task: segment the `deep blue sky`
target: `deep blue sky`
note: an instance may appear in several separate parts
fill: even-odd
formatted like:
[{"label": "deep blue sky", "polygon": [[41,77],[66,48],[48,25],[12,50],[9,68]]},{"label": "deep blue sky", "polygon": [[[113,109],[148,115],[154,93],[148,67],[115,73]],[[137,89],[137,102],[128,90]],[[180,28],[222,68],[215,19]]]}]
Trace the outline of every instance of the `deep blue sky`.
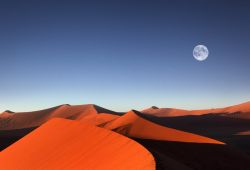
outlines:
[{"label": "deep blue sky", "polygon": [[[211,0],[156,0],[146,1],[126,0],[100,1],[48,0],[0,0],[0,79],[0,111],[8,109],[15,111],[24,111],[35,110],[65,103],[74,104],[93,103],[116,110],[140,109],[154,105],[162,107],[174,107],[192,109],[219,107],[238,103],[250,100],[250,2],[246,0],[233,1]],[[210,52],[208,59],[202,62],[196,61],[192,55],[193,47],[198,44],[203,44],[207,46]]]}]

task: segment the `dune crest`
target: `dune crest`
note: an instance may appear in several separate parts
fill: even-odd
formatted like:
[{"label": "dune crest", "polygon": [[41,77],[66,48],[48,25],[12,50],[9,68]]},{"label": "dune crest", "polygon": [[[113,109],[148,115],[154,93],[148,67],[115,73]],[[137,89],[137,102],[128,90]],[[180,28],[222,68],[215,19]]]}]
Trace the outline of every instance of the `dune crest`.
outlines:
[{"label": "dune crest", "polygon": [[189,111],[185,110],[172,108],[156,108],[153,107],[140,111],[147,114],[150,114],[156,116],[182,116],[188,114],[187,112]]},{"label": "dune crest", "polygon": [[235,115],[241,118],[250,118],[250,102],[246,102],[240,104],[227,107],[223,108],[208,109],[200,110],[189,110],[170,108],[157,108],[153,107],[146,109],[142,110],[143,113],[155,116],[162,117],[173,117],[178,116],[195,115],[212,114],[210,113],[216,114],[220,114],[224,116],[226,116],[233,117],[235,113],[238,113],[238,115]]},{"label": "dune crest", "polygon": [[37,127],[41,125],[49,120],[53,118],[64,118],[74,120],[92,119],[93,121],[98,114],[103,113],[113,114],[117,113],[92,104],[87,104],[85,105],[62,105],[55,107],[43,110],[31,112],[26,112],[10,113],[5,113],[0,115],[0,130],[22,129],[25,128]]},{"label": "dune crest", "polygon": [[112,130],[130,137],[132,137],[144,139],[152,139],[157,140],[174,141],[183,142],[202,143],[223,144],[225,144],[221,142],[216,140],[201,136],[186,132],[166,127],[158,125],[139,116],[139,112],[133,110],[105,125],[104,128],[106,128]]},{"label": "dune crest", "polygon": [[155,170],[155,162],[151,153],[138,143],[128,138],[108,130],[91,125],[82,123],[77,121],[56,118],[49,121],[0,153],[0,164],[2,168],[7,169],[106,169],[129,170],[139,169],[150,170]]}]

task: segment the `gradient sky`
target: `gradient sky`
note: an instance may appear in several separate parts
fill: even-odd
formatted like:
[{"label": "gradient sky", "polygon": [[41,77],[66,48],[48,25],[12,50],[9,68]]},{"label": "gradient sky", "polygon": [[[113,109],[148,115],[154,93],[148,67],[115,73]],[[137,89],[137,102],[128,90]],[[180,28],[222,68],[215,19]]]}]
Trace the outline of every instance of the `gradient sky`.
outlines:
[{"label": "gradient sky", "polygon": [[[49,0],[0,0],[0,79],[0,110],[29,111],[50,107],[65,103],[76,104],[94,103],[98,105],[119,111],[134,109],[140,109],[154,105],[161,107],[172,107],[192,109],[219,107],[250,101],[250,2],[246,0],[229,1],[225,0],[155,0],[147,1],[125,0],[101,1]],[[207,60],[200,62],[195,60],[192,55],[193,47],[201,43],[208,47],[210,54]]]}]

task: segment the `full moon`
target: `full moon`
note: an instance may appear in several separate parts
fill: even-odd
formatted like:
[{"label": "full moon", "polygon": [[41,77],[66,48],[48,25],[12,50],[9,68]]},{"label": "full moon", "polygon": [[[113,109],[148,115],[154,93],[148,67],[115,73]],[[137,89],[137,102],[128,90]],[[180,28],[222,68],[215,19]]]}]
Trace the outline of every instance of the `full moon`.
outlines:
[{"label": "full moon", "polygon": [[206,60],[209,54],[208,48],[206,46],[202,45],[198,45],[194,47],[193,51],[193,55],[195,59],[199,61],[203,61]]}]

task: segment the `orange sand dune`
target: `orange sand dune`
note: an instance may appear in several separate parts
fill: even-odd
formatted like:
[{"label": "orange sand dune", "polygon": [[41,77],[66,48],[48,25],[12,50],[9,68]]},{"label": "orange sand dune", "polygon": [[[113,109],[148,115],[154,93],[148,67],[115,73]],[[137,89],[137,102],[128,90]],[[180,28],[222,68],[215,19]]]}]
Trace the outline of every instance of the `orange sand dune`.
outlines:
[{"label": "orange sand dune", "polygon": [[[135,112],[137,111],[132,111],[120,116],[114,114],[112,113],[116,113],[98,106],[88,104],[90,105],[78,105],[74,106],[68,105],[63,105],[56,107],[44,110],[34,112],[12,113],[7,113],[0,117],[0,130],[7,130],[27,128],[34,127],[38,127],[52,118],[58,117],[59,118],[63,118],[77,120],[85,124],[90,124],[105,128],[110,129],[123,134],[127,135],[131,137],[151,139],[159,140],[176,141],[184,142],[207,143],[216,143],[223,144],[220,142],[212,139],[181,131],[161,126],[147,120],[139,116]],[[183,110],[173,110],[169,109],[170,112],[180,112]]]},{"label": "orange sand dune", "polygon": [[8,111],[6,111],[0,114],[0,118],[4,119],[2,118],[8,118],[12,116],[12,114],[13,114],[15,113]]},{"label": "orange sand dune", "polygon": [[168,117],[173,116],[181,116],[189,114],[187,110],[178,109],[172,108],[160,108],[153,107],[149,108],[141,111],[144,113],[156,116]]},{"label": "orange sand dune", "polygon": [[245,131],[237,133],[234,135],[239,135],[246,136],[244,135],[250,136],[250,131]]},{"label": "orange sand dune", "polygon": [[248,102],[240,104],[227,107],[223,108],[212,109],[202,110],[196,110],[190,111],[192,115],[193,114],[201,114],[216,113],[223,113],[228,114],[237,112],[248,113],[246,112],[250,113],[250,102]]},{"label": "orange sand dune", "polygon": [[83,123],[86,123],[94,125],[101,127],[102,127],[106,124],[118,118],[119,116],[120,118],[120,116],[112,114],[104,113],[101,113],[94,115],[86,117],[85,117],[79,120]]},{"label": "orange sand dune", "polygon": [[146,149],[136,142],[130,139],[108,130],[103,129],[98,127],[76,121],[56,118],[58,119],[53,119],[43,125],[0,153],[0,163],[1,169],[7,170],[24,169],[45,169],[49,170],[54,169],[95,169],[108,170],[112,169],[121,170],[134,170],[136,169],[151,170],[155,169],[155,164],[153,156]]},{"label": "orange sand dune", "polygon": [[172,117],[176,116],[193,115],[199,115],[213,113],[222,113],[226,114],[223,116],[232,116],[231,113],[235,113],[237,112],[244,113],[248,113],[247,115],[245,114],[238,115],[239,117],[244,118],[250,118],[250,102],[245,102],[247,103],[244,103],[228,107],[222,108],[211,109],[199,110],[186,110],[171,108],[162,108],[152,107],[141,111],[144,113],[160,117]]},{"label": "orange sand dune", "polygon": [[105,125],[104,128],[110,129],[122,134],[132,137],[146,139],[160,140],[171,141],[185,142],[202,143],[223,144],[225,144],[224,143],[205,137],[177,130],[170,128],[164,127],[149,121],[139,116],[138,117],[139,112],[135,111],[130,111],[124,115]]},{"label": "orange sand dune", "polygon": [[[104,123],[106,120],[102,120],[106,117],[98,114],[103,113],[111,113],[111,114],[115,113],[115,112],[105,109],[95,105],[88,104],[86,105],[77,105],[73,106],[69,105],[63,105],[44,110],[32,112],[9,113],[6,112],[0,115],[0,130],[20,129],[25,128],[36,127],[41,125],[51,119],[56,117],[59,118],[65,118],[75,120],[81,120],[85,119],[85,123],[88,118],[92,124],[99,123]],[[110,116],[106,116],[107,118],[107,122],[108,121],[118,116],[114,115],[111,115]]]}]

